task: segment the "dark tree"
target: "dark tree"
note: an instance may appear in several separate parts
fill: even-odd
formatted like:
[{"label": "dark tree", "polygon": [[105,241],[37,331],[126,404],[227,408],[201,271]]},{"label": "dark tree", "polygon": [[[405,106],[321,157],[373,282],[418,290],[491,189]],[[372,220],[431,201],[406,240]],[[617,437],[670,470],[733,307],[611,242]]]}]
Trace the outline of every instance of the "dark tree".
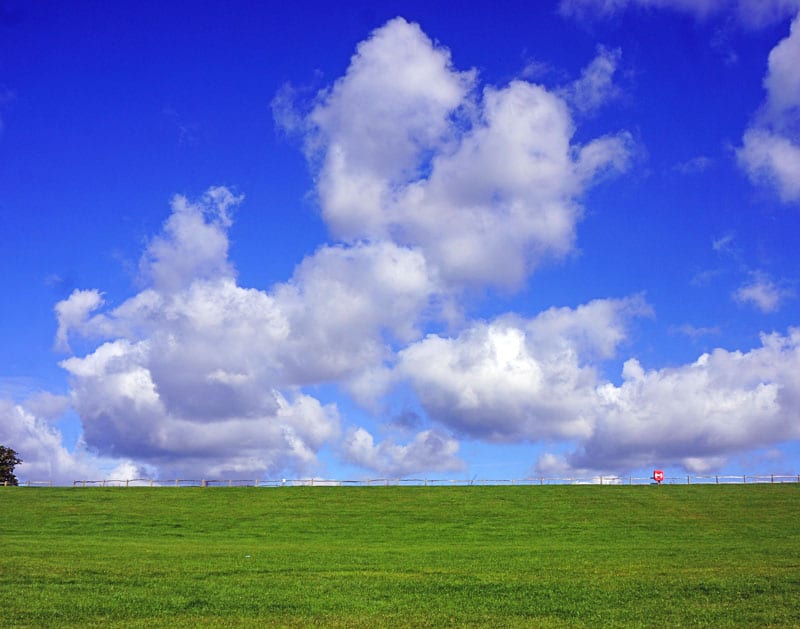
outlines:
[{"label": "dark tree", "polygon": [[14,450],[5,446],[0,446],[0,485],[9,485],[18,486],[18,481],[14,473],[14,467],[22,461]]}]

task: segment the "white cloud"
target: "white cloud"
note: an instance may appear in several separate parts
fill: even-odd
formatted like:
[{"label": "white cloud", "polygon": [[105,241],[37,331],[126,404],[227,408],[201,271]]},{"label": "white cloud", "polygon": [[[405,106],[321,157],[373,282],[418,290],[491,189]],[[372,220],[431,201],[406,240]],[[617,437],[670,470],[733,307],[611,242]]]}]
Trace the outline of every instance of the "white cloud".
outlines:
[{"label": "white cloud", "polygon": [[563,458],[567,465],[579,469],[619,471],[656,465],[681,465],[690,471],[699,472],[719,467],[730,455],[800,437],[797,409],[800,401],[800,329],[791,329],[787,335],[762,335],[762,346],[745,353],[718,349],[703,355],[694,363],[675,368],[647,371],[634,359],[627,361],[623,371],[624,382],[620,387],[609,383],[597,388],[600,399],[594,431],[575,452]]},{"label": "white cloud", "polygon": [[739,163],[747,172],[752,181],[775,188],[782,200],[788,202],[800,200],[800,150],[800,145],[781,135],[762,128],[749,128],[743,138],[743,145],[737,152]]},{"label": "white cloud", "polygon": [[[16,404],[8,400],[0,399],[0,443],[15,450],[23,462],[16,467],[15,474],[20,481],[51,482],[58,484],[68,484],[80,478],[97,478],[99,473],[90,456],[80,450],[75,453],[69,452],[63,445],[62,433],[46,419],[36,416],[26,403]],[[39,398],[30,405],[35,408],[43,402]],[[48,404],[48,411],[54,411],[52,405]]]},{"label": "white cloud", "polygon": [[611,357],[617,347],[625,338],[626,321],[631,317],[649,313],[649,309],[640,297],[621,300],[598,300],[575,309],[551,309],[528,321],[509,316],[486,323],[475,323],[455,338],[430,335],[400,352],[399,370],[414,386],[427,413],[459,433],[490,441],[508,441],[550,439],[580,439],[590,437],[593,429],[593,412],[599,375],[593,365],[594,360]]},{"label": "white cloud", "polygon": [[[317,105],[306,120],[314,163],[319,165],[317,188],[324,217],[335,236],[349,242],[390,239],[397,244],[420,249],[432,271],[452,287],[493,285],[517,288],[543,259],[571,252],[581,209],[576,200],[599,172],[627,167],[631,137],[623,133],[598,139],[581,146],[572,144],[573,124],[564,100],[540,86],[517,80],[504,87],[486,87],[479,96],[475,93],[476,73],[454,70],[447,50],[432,43],[417,26],[398,18],[373,33],[358,49],[345,76],[320,95]],[[613,52],[598,60],[597,76],[606,71]],[[598,96],[587,87],[581,94],[582,102]],[[594,90],[605,95],[608,89],[599,78]]]},{"label": "white cloud", "polygon": [[346,75],[338,80],[330,90],[322,94],[308,121],[314,130],[309,146],[323,153],[323,166],[319,174],[318,189],[325,218],[337,236],[350,239],[367,235],[380,237],[384,235],[376,210],[385,203],[393,187],[418,177],[419,153],[439,149],[447,143],[452,132],[450,117],[462,104],[474,81],[474,73],[454,71],[448,50],[434,45],[418,26],[397,18],[374,32],[370,39],[360,43]]},{"label": "white cloud", "polygon": [[161,291],[179,290],[197,279],[233,276],[233,269],[227,259],[228,243],[226,231],[231,223],[230,210],[243,200],[243,196],[236,196],[223,186],[209,189],[198,203],[190,203],[184,196],[176,195],[172,202],[172,213],[164,225],[163,233],[152,240],[140,262],[140,268],[144,281]]},{"label": "white cloud", "polygon": [[[800,14],[793,22],[790,28],[790,35],[784,39],[770,52],[768,62],[768,73],[764,80],[764,85],[767,91],[767,116],[779,126],[796,126],[797,118],[800,112],[800,74],[797,69],[797,60],[800,56]],[[791,116],[787,122],[786,116]]]},{"label": "white cloud", "polygon": [[[572,252],[582,193],[602,172],[627,168],[631,141],[625,132],[574,144],[574,124],[563,96],[523,80],[477,90],[477,73],[456,71],[445,48],[434,44],[418,27],[397,18],[359,45],[345,76],[319,95],[307,115],[287,118],[286,124],[305,133],[323,216],[340,243],[322,246],[299,263],[290,279],[264,290],[239,286],[228,252],[232,210],[243,200],[225,188],[212,188],[197,202],[177,195],[162,231],[149,242],[140,263],[141,291],[114,308],[105,307],[100,290],[76,291],[57,305],[57,344],[65,350],[74,334],[97,340],[94,349],[61,361],[71,380],[71,405],[81,416],[86,447],[114,460],[119,474],[199,475],[313,473],[320,450],[328,446],[351,463],[388,475],[462,469],[455,435],[495,442],[565,439],[578,446],[571,455],[543,459],[542,465],[591,469],[647,464],[654,455],[698,470],[743,447],[761,421],[767,428],[757,436],[766,444],[796,435],[787,425],[788,404],[797,402],[797,335],[765,338],[764,348],[745,354],[718,350],[685,367],[647,372],[634,360],[627,361],[620,387],[605,381],[599,368],[625,343],[630,319],[651,314],[643,298],[600,299],[576,308],[553,308],[529,319],[507,314],[487,322],[465,321],[459,307],[464,288],[520,287],[542,261]],[[313,398],[315,387],[331,383],[373,410],[394,386],[413,388],[428,417],[414,423],[417,434],[404,445],[389,439],[377,443],[365,427],[341,435],[339,409]],[[36,466],[65,454],[52,447],[59,435],[43,421],[64,401],[41,399],[26,410],[5,412],[16,421],[13,435],[33,434]],[[617,53],[603,50],[571,90],[574,106],[587,112],[612,96]],[[431,322],[455,332],[424,335]],[[655,420],[676,429],[651,430]]]},{"label": "white cloud", "polygon": [[458,471],[464,469],[465,464],[457,455],[459,445],[456,440],[436,430],[426,430],[417,434],[411,442],[406,445],[397,444],[391,440],[386,440],[376,444],[371,434],[362,427],[349,431],[342,444],[342,453],[344,460],[362,467],[390,477],[403,477],[416,473],[431,471]]},{"label": "white cloud", "polygon": [[620,49],[609,49],[599,46],[596,58],[582,71],[581,77],[565,89],[565,96],[578,112],[587,113],[594,111],[620,95],[620,91],[613,79],[622,54]]},{"label": "white cloud", "polygon": [[[86,443],[106,456],[123,456],[167,470],[278,472],[281,468],[307,472],[316,464],[316,452],[340,434],[337,408],[323,405],[297,387],[328,382],[350,385],[359,398],[368,401],[386,389],[379,376],[393,358],[393,346],[420,338],[419,323],[430,316],[443,317],[449,302],[419,251],[387,242],[322,247],[300,263],[291,279],[266,291],[239,287],[227,256],[229,219],[225,211],[236,199],[224,189],[215,188],[198,204],[181,198],[173,206],[163,234],[150,241],[143,261],[143,278],[151,284],[113,310],[103,311],[99,291],[79,291],[57,306],[60,317],[59,338],[66,339],[69,332],[102,339],[94,351],[61,361],[71,377],[72,403],[82,418]],[[195,252],[189,262],[182,257],[183,252]]]},{"label": "white cloud", "polygon": [[777,311],[785,300],[793,295],[791,290],[776,285],[769,277],[762,273],[753,273],[749,282],[737,289],[733,294],[733,299],[739,303],[752,305],[764,313],[769,313]]},{"label": "white cloud", "polygon": [[69,344],[68,340],[70,330],[80,330],[85,328],[90,314],[103,304],[103,298],[98,290],[81,290],[75,289],[68,298],[57,303],[55,309],[58,325],[55,343],[56,348],[62,351],[69,351]]},{"label": "white cloud", "polygon": [[[72,377],[72,402],[82,421],[86,443],[103,455],[127,458],[159,468],[165,474],[275,473],[283,469],[308,470],[316,463],[315,452],[338,433],[338,417],[334,407],[321,405],[317,400],[298,392],[288,398],[275,389],[259,389],[260,383],[252,375],[226,372],[223,367],[230,354],[221,350],[221,359],[217,364],[193,365],[193,358],[209,358],[200,352],[193,354],[191,346],[179,345],[176,353],[165,358],[154,352],[154,343],[120,340],[102,344],[96,351],[82,358],[73,357],[61,363]],[[164,370],[164,361],[176,372]],[[180,350],[187,350],[179,361]]]},{"label": "white cloud", "polygon": [[278,307],[291,328],[281,352],[284,368],[288,370],[292,382],[299,384],[355,377],[365,369],[377,367],[390,357],[392,341],[406,343],[420,336],[418,325],[423,316],[439,311],[442,299],[437,282],[419,251],[384,242],[360,243],[350,247],[338,246],[324,246],[300,264],[289,282],[276,286],[273,292]]},{"label": "white cloud", "polygon": [[797,60],[800,56],[800,12],[791,25],[790,35],[779,43],[770,53],[767,74],[764,81],[767,95],[764,105],[753,123],[744,133],[742,147],[737,150],[738,161],[752,181],[765,184],[775,189],[784,202],[800,201],[800,77],[797,71]]},{"label": "white cloud", "polygon": [[26,410],[38,418],[49,421],[52,421],[62,417],[69,407],[69,396],[57,395],[47,391],[38,391],[28,396],[24,401],[24,405]]}]

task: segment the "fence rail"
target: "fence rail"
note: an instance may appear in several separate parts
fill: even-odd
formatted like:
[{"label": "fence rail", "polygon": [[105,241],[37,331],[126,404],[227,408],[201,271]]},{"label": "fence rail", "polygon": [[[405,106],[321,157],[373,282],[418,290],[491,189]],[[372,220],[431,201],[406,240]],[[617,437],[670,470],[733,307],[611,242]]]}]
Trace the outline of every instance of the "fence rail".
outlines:
[{"label": "fence rail", "polygon": [[[535,486],[558,485],[656,485],[652,477],[617,476],[595,476],[591,477],[530,477],[514,479],[476,479],[383,478],[354,480],[322,479],[313,478],[303,479],[151,479],[147,478],[125,479],[78,480],[72,482],[73,487],[264,487],[294,487],[303,486],[323,487],[330,486],[345,487],[418,486],[510,486],[531,485]],[[660,485],[713,484],[755,484],[800,483],[800,475],[772,474],[748,474],[744,475],[683,475],[664,478]],[[19,480],[19,487],[51,487],[58,484],[51,481]]]},{"label": "fence rail", "polygon": [[[307,478],[303,479],[155,479],[145,478],[125,479],[73,480],[72,487],[261,487],[333,486],[342,487],[419,486],[449,486],[558,485],[643,485],[656,484],[651,477],[618,476],[570,477],[546,477],[542,476],[513,479],[476,479],[385,478],[350,480]],[[745,475],[686,475],[665,477],[660,485],[696,484],[755,484],[800,483],[800,475],[772,474],[749,474]],[[19,485],[24,487],[53,486],[53,481],[20,481]]]}]

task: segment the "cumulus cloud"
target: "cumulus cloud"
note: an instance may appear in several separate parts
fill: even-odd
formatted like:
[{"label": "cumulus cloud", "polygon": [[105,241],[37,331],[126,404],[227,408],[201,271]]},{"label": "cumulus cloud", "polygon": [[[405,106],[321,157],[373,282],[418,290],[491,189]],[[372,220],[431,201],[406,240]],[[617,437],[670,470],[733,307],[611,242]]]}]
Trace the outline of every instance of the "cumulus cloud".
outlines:
[{"label": "cumulus cloud", "polygon": [[226,211],[239,200],[224,189],[214,187],[198,203],[177,197],[161,234],[149,242],[141,263],[144,289],[114,309],[104,310],[99,291],[77,291],[55,307],[59,317],[58,339],[65,343],[70,333],[101,339],[94,351],[61,361],[71,378],[72,404],[82,418],[86,443],[103,455],[127,457],[167,470],[205,472],[275,472],[285,469],[307,472],[316,465],[316,452],[339,435],[338,410],[301,391],[300,386],[330,382],[351,385],[356,394],[365,399],[385,387],[373,379],[393,357],[393,346],[420,338],[419,323],[429,316],[441,316],[446,299],[420,251],[388,242],[358,243],[348,246],[322,246],[298,265],[291,279],[266,291],[239,287],[227,256],[229,219]]},{"label": "cumulus cloud", "polygon": [[212,187],[197,203],[190,203],[183,195],[176,195],[172,202],[172,213],[164,225],[163,232],[150,242],[140,262],[140,271],[145,281],[158,291],[170,291],[182,289],[199,278],[233,277],[233,269],[227,258],[228,248],[227,228],[231,225],[230,210],[243,200],[243,196],[236,196],[225,187]]},{"label": "cumulus cloud", "polygon": [[457,455],[459,447],[458,441],[435,429],[423,431],[417,434],[411,442],[406,445],[400,445],[391,440],[385,440],[375,445],[373,436],[366,430],[360,427],[349,431],[342,445],[343,458],[349,462],[384,475],[401,477],[420,471],[459,471],[465,469],[465,464]]},{"label": "cumulus cloud", "polygon": [[797,410],[800,397],[800,330],[793,328],[785,336],[777,334],[762,335],[761,346],[746,353],[719,349],[701,356],[693,363],[678,367],[646,371],[634,358],[626,362],[623,371],[624,381],[620,387],[609,383],[598,387],[599,404],[595,426],[590,437],[574,452],[566,456],[543,459],[545,467],[552,468],[558,458],[568,468],[616,471],[654,465],[680,465],[694,473],[720,467],[731,454],[799,438],[800,432]]},{"label": "cumulus cloud", "polygon": [[[581,209],[576,200],[599,172],[626,167],[630,151],[630,136],[624,133],[595,139],[582,146],[571,143],[574,126],[564,99],[543,87],[519,80],[502,87],[487,86],[478,93],[476,72],[455,70],[448,50],[432,43],[419,27],[398,17],[379,29],[359,47],[344,77],[319,95],[313,111],[304,119],[310,156],[317,171],[317,191],[323,215],[334,236],[350,243],[366,240],[386,240],[420,250],[434,273],[453,288],[490,285],[517,288],[544,258],[562,256],[572,250]],[[589,106],[610,90],[604,77],[615,53],[602,53],[584,80],[578,101]]]},{"label": "cumulus cloud", "polygon": [[[610,384],[602,370],[627,342],[631,320],[652,314],[643,296],[596,300],[574,308],[552,308],[530,318],[509,314],[484,321],[473,321],[463,309],[465,289],[519,288],[543,261],[573,252],[582,194],[603,172],[626,169],[632,144],[625,131],[574,143],[575,123],[569,110],[587,112],[612,97],[618,53],[602,49],[575,85],[558,91],[517,79],[504,86],[479,86],[477,72],[456,70],[447,49],[431,41],[418,26],[399,18],[377,30],[359,46],[344,76],[318,95],[302,114],[287,108],[288,92],[274,105],[287,127],[303,135],[323,216],[338,243],[324,244],[300,262],[289,279],[264,289],[241,287],[228,250],[233,213],[244,198],[223,187],[210,188],[199,200],[176,195],[162,230],[148,242],[139,264],[139,291],[117,306],[106,306],[100,289],[78,290],[56,305],[56,345],[65,352],[78,335],[94,345],[61,361],[70,381],[69,405],[81,416],[85,449],[117,464],[116,474],[209,475],[314,474],[323,447],[361,468],[392,476],[463,469],[458,438],[498,443],[564,440],[576,446],[572,453],[545,457],[541,466],[590,470],[649,464],[654,456],[694,469],[714,464],[752,439],[765,444],[796,437],[789,418],[798,401],[798,332],[765,338],[763,347],[745,354],[717,350],[682,368],[646,371],[634,358],[625,363],[621,385]],[[81,460],[60,449],[58,433],[49,421],[67,402],[56,397],[35,399],[26,407],[3,405],[6,433],[35,453],[33,466],[55,461],[58,476],[80,476]],[[422,415],[397,420],[391,428],[415,433],[402,444],[390,438],[377,442],[366,426],[343,431],[339,408],[314,397],[327,384],[377,413],[392,413],[380,404],[398,389],[409,392]]]},{"label": "cumulus cloud", "polygon": [[752,181],[774,188],[784,202],[794,202],[800,200],[800,78],[797,71],[797,60],[800,56],[800,12],[792,23],[789,36],[782,40],[770,53],[767,74],[763,82],[768,96],[753,123],[744,133],[742,146],[737,150],[738,161]]},{"label": "cumulus cloud", "polygon": [[763,184],[776,190],[782,200],[786,202],[797,201],[800,197],[800,146],[789,138],[766,129],[750,128],[744,134],[742,147],[736,152],[739,162],[753,182]]},{"label": "cumulus cloud", "polygon": [[103,298],[98,290],[80,290],[76,289],[71,294],[68,299],[58,302],[55,309],[58,326],[56,334],[55,344],[56,348],[62,351],[70,351],[68,339],[70,330],[80,330],[86,327],[90,314],[103,304]]},{"label": "cumulus cloud", "polygon": [[551,309],[528,321],[509,315],[486,323],[475,323],[455,338],[430,335],[400,352],[399,370],[413,385],[427,413],[459,434],[495,442],[550,439],[584,439],[592,434],[595,391],[600,375],[595,367],[595,360],[611,357],[620,343],[626,338],[626,325],[631,317],[649,314],[650,309],[640,296],[621,300],[598,300],[574,309],[565,308]]}]

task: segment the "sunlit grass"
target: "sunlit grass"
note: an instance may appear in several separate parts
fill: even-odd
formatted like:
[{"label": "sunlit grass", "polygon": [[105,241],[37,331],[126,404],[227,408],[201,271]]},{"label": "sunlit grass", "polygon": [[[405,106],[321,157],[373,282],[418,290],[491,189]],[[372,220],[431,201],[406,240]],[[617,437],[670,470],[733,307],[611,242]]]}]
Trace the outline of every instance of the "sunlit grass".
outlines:
[{"label": "sunlit grass", "polygon": [[147,488],[39,489],[3,488],[0,492],[0,589],[0,626],[326,626],[359,627],[390,626],[594,626],[713,627],[800,626],[800,485],[773,486],[356,488]]}]

